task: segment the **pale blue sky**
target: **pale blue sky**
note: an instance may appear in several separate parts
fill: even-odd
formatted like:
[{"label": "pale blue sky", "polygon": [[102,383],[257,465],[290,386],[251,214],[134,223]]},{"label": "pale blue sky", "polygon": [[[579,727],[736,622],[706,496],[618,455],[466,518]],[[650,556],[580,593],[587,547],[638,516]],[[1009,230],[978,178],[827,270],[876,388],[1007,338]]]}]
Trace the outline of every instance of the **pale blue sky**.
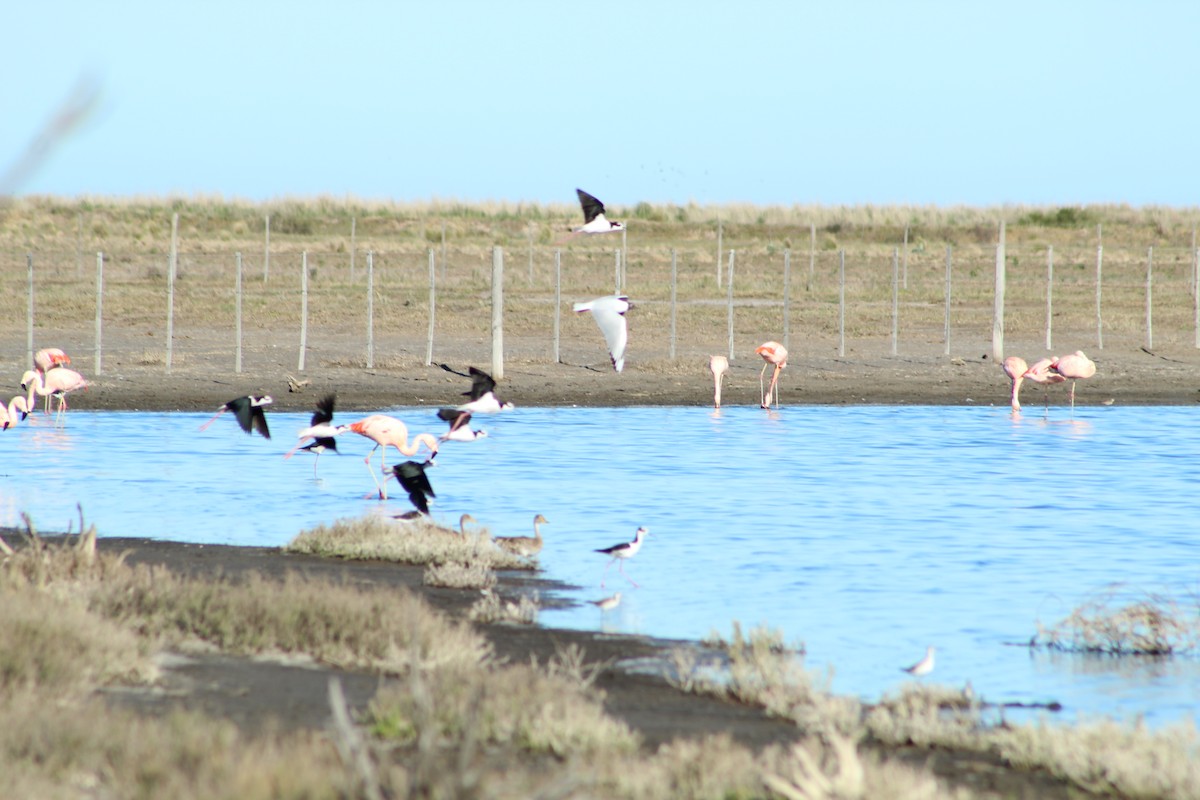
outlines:
[{"label": "pale blue sky", "polygon": [[325,195],[373,200],[499,200],[573,203],[576,185],[610,203],[907,204],[957,205],[1107,203],[1196,207],[1200,183],[1200,6],[1193,2],[791,2],[459,2],[310,4],[302,1],[180,3],[131,1],[118,3],[18,3],[5,10],[0,99],[0,169],[6,169],[83,74],[94,75],[103,87],[99,110],[17,190],[22,194],[142,196],[201,195],[254,200]]}]

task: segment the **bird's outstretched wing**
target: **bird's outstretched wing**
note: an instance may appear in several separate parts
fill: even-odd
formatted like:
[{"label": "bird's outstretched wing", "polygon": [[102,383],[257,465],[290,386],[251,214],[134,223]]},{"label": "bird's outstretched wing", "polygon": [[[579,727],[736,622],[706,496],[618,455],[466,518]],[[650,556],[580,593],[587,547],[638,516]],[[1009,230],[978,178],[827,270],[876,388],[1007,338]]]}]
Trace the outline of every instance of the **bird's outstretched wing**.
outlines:
[{"label": "bird's outstretched wing", "polygon": [[424,514],[428,514],[429,510],[427,497],[436,497],[425,471],[425,467],[422,463],[414,461],[407,461],[392,467],[394,473],[416,508]]},{"label": "bird's outstretched wing", "polygon": [[473,380],[472,389],[468,392],[462,393],[472,400],[477,400],[490,392],[494,391],[496,384],[495,380],[488,374],[472,366],[469,369],[469,373]]},{"label": "bird's outstretched wing", "polygon": [[316,409],[311,418],[311,426],[322,424],[330,423],[333,419],[336,400],[336,394],[329,394],[324,397],[319,399],[316,404]]},{"label": "bird's outstretched wing", "polygon": [[438,411],[438,417],[450,424],[449,433],[452,433],[460,428],[469,424],[471,417],[471,412],[452,408],[443,408]]},{"label": "bird's outstretched wing", "polygon": [[605,213],[605,208],[602,202],[595,197],[586,192],[581,189],[577,188],[577,195],[580,202],[586,224],[591,222],[599,216]]}]

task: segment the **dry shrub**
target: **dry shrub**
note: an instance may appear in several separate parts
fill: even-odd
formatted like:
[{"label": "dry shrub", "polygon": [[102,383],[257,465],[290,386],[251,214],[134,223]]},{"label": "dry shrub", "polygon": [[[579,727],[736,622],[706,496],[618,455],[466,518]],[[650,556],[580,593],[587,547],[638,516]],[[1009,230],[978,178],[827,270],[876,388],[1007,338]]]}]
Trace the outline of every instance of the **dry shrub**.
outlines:
[{"label": "dry shrub", "polygon": [[468,617],[474,622],[487,624],[502,623],[511,623],[531,625],[536,622],[539,609],[539,598],[536,592],[531,595],[522,595],[516,600],[505,600],[494,591],[486,590],[480,600],[473,604],[468,613]]},{"label": "dry shrub", "polygon": [[475,563],[494,569],[533,569],[526,560],[493,547],[487,530],[465,536],[429,522],[421,521],[401,523],[375,517],[362,517],[355,519],[340,519],[329,525],[320,525],[299,533],[284,549],[289,552],[363,560],[380,560],[421,565],[429,564],[440,565],[448,562]]},{"label": "dry shrub", "polygon": [[489,589],[495,585],[497,580],[495,574],[487,565],[476,562],[465,562],[450,561],[440,564],[431,564],[425,570],[422,583],[427,586],[462,589]]},{"label": "dry shrub", "polygon": [[1070,651],[1111,654],[1164,655],[1194,652],[1200,644],[1200,606],[1194,600],[1186,604],[1164,595],[1145,593],[1139,598],[1123,603],[1119,595],[1121,587],[1112,586],[1081,604],[1069,616],[1048,628],[1039,627],[1034,643],[1048,648]]},{"label": "dry shrub", "polygon": [[579,656],[568,653],[556,657],[544,668],[533,665],[491,665],[490,670],[432,668],[426,663],[412,665],[406,680],[384,687],[371,702],[367,723],[375,735],[418,747],[461,748],[472,740],[565,758],[601,752],[633,753],[638,747],[637,737],[624,723],[608,716],[588,680],[571,661]]},{"label": "dry shrub", "polygon": [[911,744],[928,747],[937,746],[956,746],[981,750],[981,737],[986,731],[981,715],[981,705],[970,691],[935,685],[906,684],[896,693],[885,694],[878,704],[870,708],[865,719],[866,730],[876,740],[889,744]]},{"label": "dry shrub", "polygon": [[932,775],[901,764],[880,762],[873,756],[861,757],[853,739],[835,734],[823,738],[820,743],[796,744],[791,748],[790,757],[781,770],[764,775],[764,783],[775,795],[790,800],[843,800],[885,797],[899,800],[947,797],[970,797],[964,789],[951,792],[944,789]]},{"label": "dry shrub", "polygon": [[992,739],[1001,755],[1017,768],[1042,768],[1091,792],[1134,797],[1200,798],[1200,742],[1194,722],[1190,720],[1152,731],[1139,724],[1133,726],[1110,721],[1078,724],[1070,727],[1043,724],[1020,726],[995,732]]},{"label": "dry shrub", "polygon": [[86,797],[172,798],[176,800],[250,800],[260,798],[304,797],[313,799],[349,797],[349,784],[335,753],[319,735],[262,735],[251,738],[242,736],[232,724],[193,713],[175,712],[163,718],[144,717],[93,701],[71,704],[47,701],[47,695],[31,695],[0,704],[0,714],[6,721],[0,728],[0,761],[4,762],[3,796],[52,800]]},{"label": "dry shrub", "polygon": [[307,653],[326,664],[396,673],[404,668],[407,650],[415,649],[431,662],[449,665],[475,665],[490,657],[490,647],[464,623],[454,622],[430,609],[421,599],[407,592],[370,591],[291,575],[276,583],[253,575],[241,582],[203,581],[181,577],[161,568],[139,567],[130,571],[125,579],[97,587],[92,604],[106,615],[135,627],[145,635],[160,636],[173,643],[196,637],[228,651],[242,654],[270,652]]}]

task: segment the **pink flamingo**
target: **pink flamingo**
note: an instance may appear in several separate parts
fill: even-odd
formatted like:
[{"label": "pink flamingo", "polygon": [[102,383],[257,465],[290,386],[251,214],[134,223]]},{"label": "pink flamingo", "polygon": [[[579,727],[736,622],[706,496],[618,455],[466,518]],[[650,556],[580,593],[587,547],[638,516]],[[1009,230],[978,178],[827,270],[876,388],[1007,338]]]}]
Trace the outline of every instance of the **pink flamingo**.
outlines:
[{"label": "pink flamingo", "polygon": [[728,359],[722,355],[710,355],[709,368],[713,375],[714,381],[714,407],[718,409],[721,407],[721,392],[723,376],[729,371],[729,366]]},{"label": "pink flamingo", "polygon": [[1009,356],[1002,362],[1002,368],[1011,381],[1011,407],[1013,412],[1019,412],[1021,408],[1019,400],[1019,393],[1021,384],[1028,369],[1028,365],[1024,359],[1018,356]]},{"label": "pink flamingo", "polygon": [[25,397],[19,395],[12,398],[8,406],[0,405],[0,430],[5,430],[15,426],[27,416],[29,412],[29,406]]},{"label": "pink flamingo", "polygon": [[21,386],[28,391],[27,404],[31,410],[34,406],[33,398],[35,393],[44,397],[54,396],[59,402],[56,419],[61,418],[67,409],[66,395],[74,391],[88,388],[88,382],[80,373],[65,367],[56,367],[43,374],[34,370],[26,371],[21,380]]},{"label": "pink flamingo", "polygon": [[1070,400],[1072,412],[1074,408],[1075,382],[1080,379],[1088,379],[1096,374],[1096,364],[1081,351],[1076,351],[1075,353],[1057,358],[1050,364],[1050,368],[1064,379],[1071,379]]},{"label": "pink flamingo", "polygon": [[[786,366],[788,354],[787,350],[779,342],[769,341],[756,348],[755,352],[761,356],[765,363],[760,375],[760,392],[761,400],[760,407],[765,409],[770,407],[770,399],[773,391],[777,409],[779,404],[777,381],[780,373]],[[770,365],[775,365],[770,385],[763,394],[763,377],[766,370]]]},{"label": "pink flamingo", "polygon": [[[433,461],[437,454],[439,445],[437,440],[432,434],[426,433],[415,434],[410,445],[406,425],[398,419],[377,413],[349,425],[349,430],[374,441],[375,445],[364,460],[379,491],[380,499],[387,500],[386,489],[387,469],[385,463],[387,446],[395,447],[402,456],[415,456],[423,444],[430,452],[429,461]],[[370,468],[371,457],[375,450],[381,448],[381,472],[386,478],[382,485]]]},{"label": "pink flamingo", "polygon": [[34,358],[35,369],[43,374],[54,368],[69,365],[71,361],[70,357],[62,350],[58,348],[43,348],[35,353]]},{"label": "pink flamingo", "polygon": [[1051,370],[1051,366],[1057,357],[1049,357],[1040,359],[1027,369],[1023,376],[1045,387],[1045,402],[1048,410],[1048,385],[1060,383],[1066,381],[1064,377]]}]

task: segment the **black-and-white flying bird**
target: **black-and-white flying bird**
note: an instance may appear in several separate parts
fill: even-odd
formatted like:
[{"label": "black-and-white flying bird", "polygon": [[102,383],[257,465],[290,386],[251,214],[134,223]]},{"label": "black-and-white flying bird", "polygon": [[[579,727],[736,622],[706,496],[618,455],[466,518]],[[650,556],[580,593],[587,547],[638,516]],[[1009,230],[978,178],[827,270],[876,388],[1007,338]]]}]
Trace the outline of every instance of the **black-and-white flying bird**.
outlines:
[{"label": "black-and-white flying bird", "polygon": [[471,390],[462,393],[470,398],[469,402],[458,406],[457,410],[475,413],[494,413],[515,408],[511,402],[503,401],[496,396],[494,391],[496,384],[495,380],[487,373],[472,366],[468,370],[473,382]]},{"label": "black-and-white flying bird", "polygon": [[437,412],[438,417],[450,424],[447,432],[438,437],[438,441],[455,441],[468,442],[487,437],[487,432],[483,430],[475,430],[470,427],[471,412],[454,408],[442,408]]},{"label": "black-and-white flying bird", "polygon": [[409,498],[416,508],[423,514],[429,515],[428,497],[436,497],[425,471],[431,462],[419,462],[409,460],[393,466],[391,470],[408,494]]},{"label": "black-and-white flying bird", "polygon": [[316,403],[315,410],[310,419],[310,426],[298,432],[298,444],[284,455],[288,459],[299,450],[304,450],[315,454],[314,465],[314,476],[317,471],[317,462],[321,454],[327,450],[338,451],[335,437],[349,430],[349,426],[334,426],[332,422],[336,400],[336,394],[329,394],[319,399]]},{"label": "black-and-white flying bird", "polygon": [[218,409],[217,413],[200,427],[201,431],[205,430],[218,417],[227,411],[233,411],[241,428],[248,434],[258,432],[265,438],[270,439],[270,434],[263,406],[273,403],[273,398],[268,395],[259,396],[249,395],[230,400]]},{"label": "black-and-white flying bird", "polygon": [[573,308],[576,313],[591,312],[606,341],[614,369],[618,372],[623,370],[625,351],[628,337],[625,316],[626,311],[634,306],[625,295],[612,295],[585,302],[575,303]]},{"label": "black-and-white flying bird", "polygon": [[574,229],[571,235],[605,233],[622,231],[626,229],[625,223],[610,221],[605,217],[605,207],[599,199],[577,187],[576,191],[584,216],[584,225]]}]

